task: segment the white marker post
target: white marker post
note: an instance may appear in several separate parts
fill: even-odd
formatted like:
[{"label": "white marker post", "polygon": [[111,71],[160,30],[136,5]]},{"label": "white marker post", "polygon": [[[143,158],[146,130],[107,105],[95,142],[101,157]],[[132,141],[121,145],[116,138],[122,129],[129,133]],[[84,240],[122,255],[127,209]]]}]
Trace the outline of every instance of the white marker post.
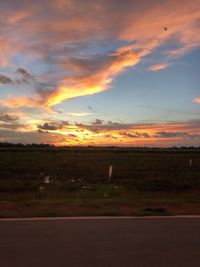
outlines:
[{"label": "white marker post", "polygon": [[110,183],[112,176],[113,170],[113,166],[111,165],[109,165],[109,170],[108,174],[109,178],[108,179],[108,183]]},{"label": "white marker post", "polygon": [[192,159],[189,159],[189,167],[192,167],[192,163],[193,163]]},{"label": "white marker post", "polygon": [[44,177],[44,182],[45,184],[49,184],[50,182],[50,178],[51,177],[48,176]]}]

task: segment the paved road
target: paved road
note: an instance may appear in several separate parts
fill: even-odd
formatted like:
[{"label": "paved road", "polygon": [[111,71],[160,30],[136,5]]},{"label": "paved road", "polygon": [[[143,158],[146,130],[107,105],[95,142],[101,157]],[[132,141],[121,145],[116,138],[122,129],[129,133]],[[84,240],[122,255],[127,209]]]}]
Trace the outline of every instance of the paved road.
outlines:
[{"label": "paved road", "polygon": [[89,219],[36,220],[14,221],[0,221],[0,266],[5,267],[108,267],[173,267],[200,267],[200,218],[151,218],[101,219],[94,219]]}]

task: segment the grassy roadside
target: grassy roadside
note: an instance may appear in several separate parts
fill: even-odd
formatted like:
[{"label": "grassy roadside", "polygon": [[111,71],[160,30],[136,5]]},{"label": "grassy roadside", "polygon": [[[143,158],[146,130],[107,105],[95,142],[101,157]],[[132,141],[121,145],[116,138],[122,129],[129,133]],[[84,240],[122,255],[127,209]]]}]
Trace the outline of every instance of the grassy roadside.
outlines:
[{"label": "grassy roadside", "polygon": [[137,196],[134,198],[111,198],[103,199],[98,198],[88,199],[86,198],[82,199],[78,198],[58,199],[47,198],[43,199],[28,199],[24,200],[20,199],[0,200],[0,218],[23,217],[38,217],[77,216],[148,216],[157,215],[161,216],[180,215],[200,215],[200,198],[192,196],[178,195],[170,196],[158,196],[154,197],[150,195],[148,195],[141,197]]}]

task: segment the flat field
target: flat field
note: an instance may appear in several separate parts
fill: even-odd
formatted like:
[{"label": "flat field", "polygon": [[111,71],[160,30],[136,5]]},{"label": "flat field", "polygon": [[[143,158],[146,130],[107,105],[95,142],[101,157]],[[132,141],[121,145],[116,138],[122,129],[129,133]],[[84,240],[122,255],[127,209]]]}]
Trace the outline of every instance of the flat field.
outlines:
[{"label": "flat field", "polygon": [[[173,149],[97,148],[0,148],[0,217],[58,216],[105,215],[134,215],[138,216],[155,215],[179,215],[200,214],[200,149]],[[114,167],[111,179],[107,176],[110,164]]]}]

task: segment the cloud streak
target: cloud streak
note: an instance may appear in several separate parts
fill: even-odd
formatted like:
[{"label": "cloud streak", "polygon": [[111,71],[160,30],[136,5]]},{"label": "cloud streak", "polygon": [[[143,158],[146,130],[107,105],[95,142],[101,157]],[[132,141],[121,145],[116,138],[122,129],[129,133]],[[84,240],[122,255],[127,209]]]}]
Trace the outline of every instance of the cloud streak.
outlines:
[{"label": "cloud streak", "polygon": [[85,112],[67,112],[68,115],[75,117],[81,117],[91,115],[95,113]]},{"label": "cloud streak", "polygon": [[168,67],[168,64],[155,64],[157,65],[150,66],[148,69],[148,70],[155,71],[159,71],[164,69]]}]

